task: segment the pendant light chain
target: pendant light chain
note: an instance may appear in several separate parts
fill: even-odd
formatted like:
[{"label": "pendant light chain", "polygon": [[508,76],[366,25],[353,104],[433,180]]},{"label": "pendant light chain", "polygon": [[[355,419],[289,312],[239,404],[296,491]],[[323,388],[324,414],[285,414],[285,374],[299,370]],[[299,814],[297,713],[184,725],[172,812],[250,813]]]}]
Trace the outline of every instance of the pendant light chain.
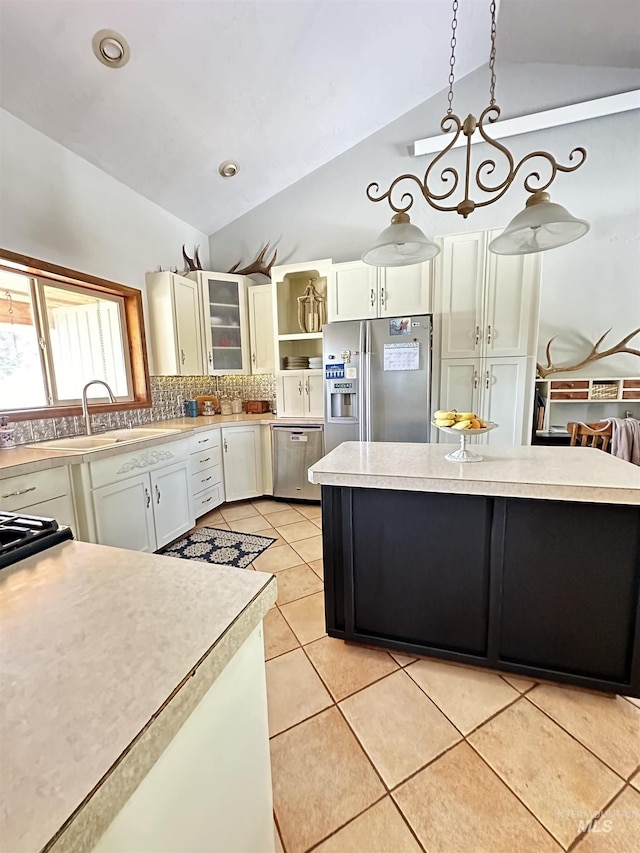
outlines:
[{"label": "pendant light chain", "polygon": [[449,84],[448,99],[448,105],[447,114],[450,115],[453,113],[453,90],[454,80],[455,50],[457,42],[456,38],[458,2],[458,0],[453,0],[452,34],[450,43],[451,47],[451,54],[449,62],[450,66],[450,71],[448,80]]},{"label": "pendant light chain", "polygon": [[491,46],[489,64],[489,68],[491,73],[490,88],[490,105],[495,106],[495,95],[496,77],[495,70],[496,48],[496,4],[495,0],[491,0],[490,8],[491,18]]}]

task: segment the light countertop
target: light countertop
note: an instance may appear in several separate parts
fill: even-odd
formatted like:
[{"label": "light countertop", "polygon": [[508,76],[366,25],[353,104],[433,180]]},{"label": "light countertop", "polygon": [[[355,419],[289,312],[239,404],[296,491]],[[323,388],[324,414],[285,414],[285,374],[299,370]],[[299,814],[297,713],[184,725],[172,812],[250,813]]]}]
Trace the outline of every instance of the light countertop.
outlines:
[{"label": "light countertop", "polygon": [[[155,421],[143,426],[151,429],[158,428],[175,430],[175,432],[162,435],[154,435],[134,443],[111,445],[89,451],[81,449],[52,450],[49,446],[55,445],[55,440],[0,449],[0,479],[34,472],[39,470],[101,459],[139,448],[168,443],[192,434],[219,426],[242,425],[248,423],[262,425],[278,424],[285,425],[320,425],[325,422],[321,419],[304,418],[300,419],[280,418],[270,413],[250,414],[202,416],[194,418],[181,418],[164,421]],[[126,428],[121,433],[126,437]],[[94,434],[99,437],[100,431]]]},{"label": "light countertop", "polygon": [[445,454],[453,449],[450,445],[373,442],[345,442],[309,468],[309,480],[315,484],[325,485],[529,498],[640,505],[640,468],[604,452],[590,448],[529,446],[506,448],[477,447],[473,450],[483,456],[483,462],[458,463],[445,460]]},{"label": "light countertop", "polygon": [[0,807],[0,838],[6,851],[40,851],[63,828],[54,850],[89,850],[177,732],[217,676],[275,601],[277,584],[270,574],[106,547],[73,541],[63,543],[0,571],[0,698],[0,739],[3,801]]}]

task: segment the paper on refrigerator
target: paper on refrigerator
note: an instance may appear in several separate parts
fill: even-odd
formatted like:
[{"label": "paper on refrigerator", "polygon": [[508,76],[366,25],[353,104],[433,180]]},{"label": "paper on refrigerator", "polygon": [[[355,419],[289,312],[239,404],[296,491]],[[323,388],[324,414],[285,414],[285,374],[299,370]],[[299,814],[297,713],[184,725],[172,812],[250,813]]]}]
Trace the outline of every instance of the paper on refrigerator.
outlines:
[{"label": "paper on refrigerator", "polygon": [[409,342],[405,343],[384,344],[384,358],[383,369],[386,371],[419,370],[419,358],[420,346],[419,342]]}]

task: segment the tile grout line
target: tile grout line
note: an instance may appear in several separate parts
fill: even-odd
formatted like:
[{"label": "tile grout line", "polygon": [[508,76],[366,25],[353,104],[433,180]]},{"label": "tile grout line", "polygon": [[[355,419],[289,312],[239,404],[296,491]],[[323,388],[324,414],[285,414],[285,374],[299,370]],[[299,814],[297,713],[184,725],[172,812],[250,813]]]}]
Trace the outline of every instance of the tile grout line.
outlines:
[{"label": "tile grout line", "polygon": [[[574,741],[588,752],[605,767],[615,774],[625,785],[629,781],[623,776],[616,769],[612,767],[602,758],[595,753],[592,749],[582,742],[579,738],[566,728],[549,713],[540,707],[527,696],[525,696],[530,705],[539,711],[552,722],[556,725]],[[637,768],[632,771],[630,778],[631,779]]]},{"label": "tile grout line", "polygon": [[[597,815],[601,816],[612,806],[615,801],[619,799],[626,790],[630,788],[634,790],[631,785],[630,787],[627,783],[620,791],[616,793],[600,811]],[[572,853],[584,839],[589,832],[588,828],[587,830],[580,832],[566,849],[568,853]],[[599,817],[590,819],[593,821],[599,819]]]}]

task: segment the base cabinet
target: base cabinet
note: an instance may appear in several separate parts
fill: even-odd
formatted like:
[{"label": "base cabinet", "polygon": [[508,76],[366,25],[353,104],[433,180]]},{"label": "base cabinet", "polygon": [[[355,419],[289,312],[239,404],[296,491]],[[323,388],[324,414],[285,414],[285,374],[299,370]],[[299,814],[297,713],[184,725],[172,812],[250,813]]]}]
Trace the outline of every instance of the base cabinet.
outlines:
[{"label": "base cabinet", "polygon": [[257,425],[242,425],[221,429],[222,438],[225,491],[227,501],[235,501],[260,496],[262,492],[261,459],[261,427]]},{"label": "base cabinet", "polygon": [[186,463],[181,462],[148,474],[143,474],[96,489],[93,494],[96,527],[99,544],[115,546],[131,550],[153,552],[177,538],[191,528],[193,519],[189,479],[190,475]]},{"label": "base cabinet", "polygon": [[354,488],[323,487],[322,496],[326,620],[328,635],[412,654],[420,654],[640,698],[640,507],[635,506]]}]

